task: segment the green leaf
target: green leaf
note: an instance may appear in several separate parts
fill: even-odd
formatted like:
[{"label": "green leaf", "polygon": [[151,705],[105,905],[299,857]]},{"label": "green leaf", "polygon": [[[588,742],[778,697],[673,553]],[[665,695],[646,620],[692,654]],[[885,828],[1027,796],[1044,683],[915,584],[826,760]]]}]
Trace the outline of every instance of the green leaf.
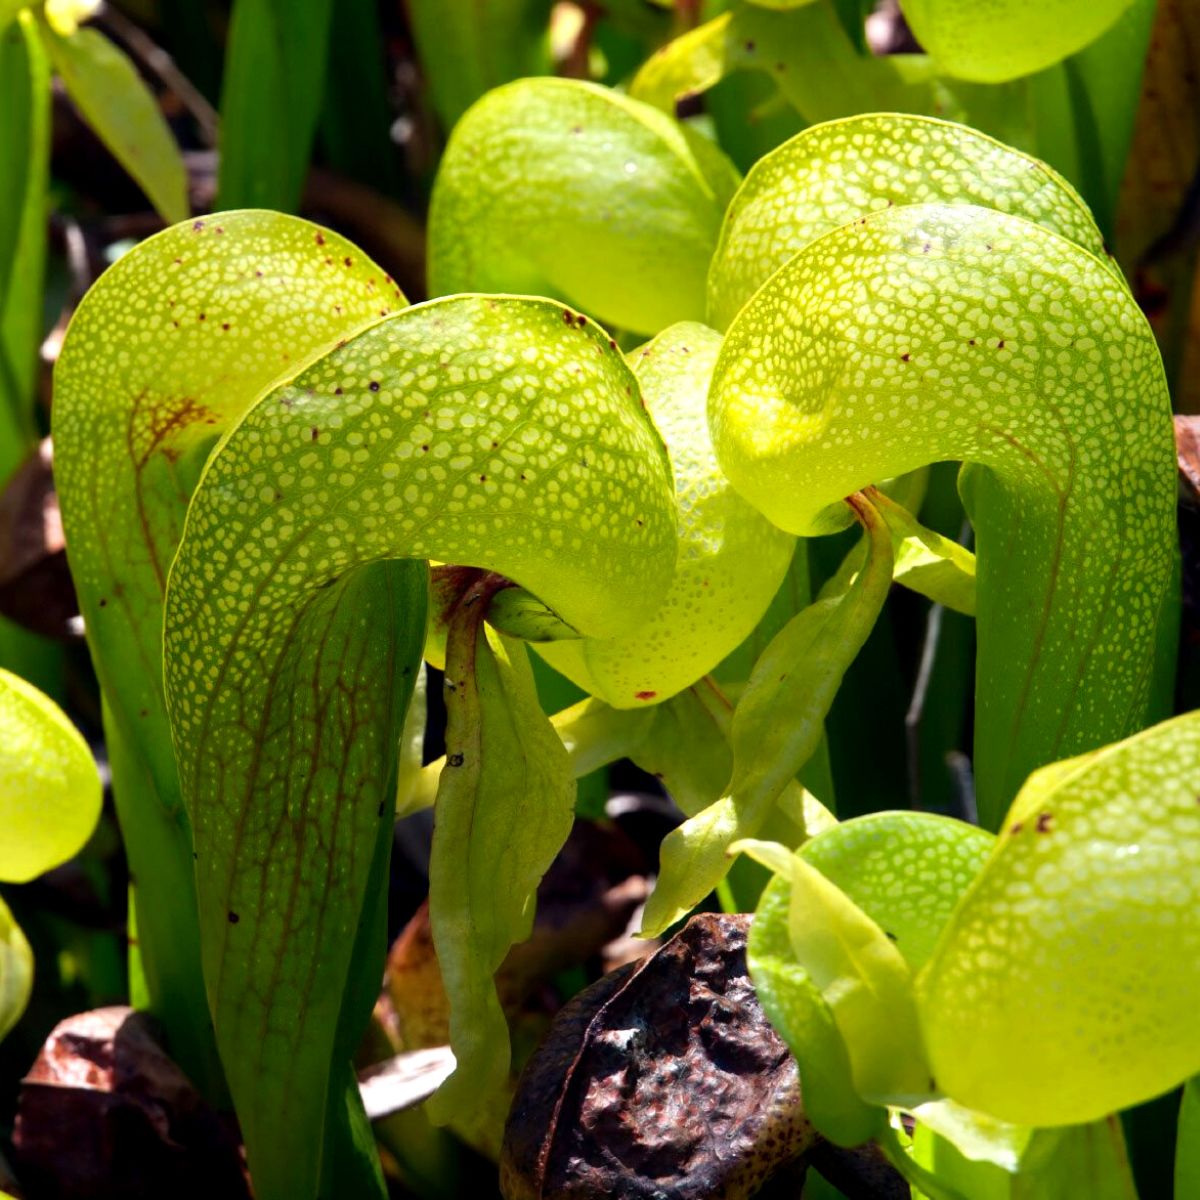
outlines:
[{"label": "green leaf", "polygon": [[1087,208],[1067,182],[1042,163],[963,126],[920,116],[868,114],[806,130],[759,161],[746,177],[728,209],[708,280],[709,320],[723,330],[759,287],[794,255],[825,233],[875,212],[901,205],[932,203],[973,204],[1019,215],[1061,234],[1100,256],[1104,243]]},{"label": "green leaf", "polygon": [[809,3],[786,11],[774,11],[750,5],[736,7],[667,44],[644,64],[630,86],[631,95],[670,113],[679,100],[708,90],[733,71],[744,69],[768,73],[782,95],[808,123],[826,121],[861,112],[888,111],[922,111],[933,106],[930,66],[922,56],[897,55],[878,58],[861,54],[842,17],[830,3]]},{"label": "green leaf", "polygon": [[55,474],[69,546],[68,556],[107,710],[106,737],[114,752],[114,798],[138,888],[140,941],[155,1012],[166,1024],[174,1054],[198,1085],[219,1096],[201,969],[189,826],[182,802],[162,692],[162,601],[167,569],[176,552],[190,492],[215,440],[274,379],[296,373],[308,359],[405,302],[381,269],[346,240],[311,224],[276,214],[248,211],[205,218],[167,230],[124,255],[90,290],[73,318],[57,364],[52,422],[56,453]]},{"label": "green leaf", "polygon": [[26,1008],[32,989],[34,965],[32,951],[24,935],[4,901],[0,897],[0,1041],[13,1028]]},{"label": "green leaf", "polygon": [[459,122],[447,147],[432,196],[429,225],[429,288],[433,296],[464,291],[528,292],[559,297],[616,326],[652,334],[677,321],[702,318],[704,279],[724,209],[738,182],[735,170],[712,144],[648,106],[605,88],[570,79],[525,79],[489,93]]},{"label": "green leaf", "polygon": [[1186,1083],[1179,1111],[1174,1180],[1176,1196],[1181,1198],[1200,1192],[1200,1077],[1193,1076]]},{"label": "green leaf", "polygon": [[466,110],[486,92],[524,76],[549,75],[552,71],[547,34],[552,0],[493,0],[482,7],[473,0],[411,0],[407,9],[425,82],[431,94],[433,106],[446,129],[451,129]]},{"label": "green leaf", "polygon": [[957,0],[902,0],[903,13],[919,42],[946,75],[979,82],[997,83],[1041,70],[1077,52],[1109,28],[1134,0],[994,0],[987,4],[964,4]]},{"label": "green leaf", "polygon": [[854,1086],[849,1055],[831,1011],[794,954],[790,933],[791,882],[789,874],[776,877],[763,893],[747,941],[747,959],[757,996],[770,1020],[797,1059],[806,1115],[823,1135],[841,1146],[859,1145],[878,1133],[886,1123],[886,1109],[863,1101]]},{"label": "green leaf", "polygon": [[976,604],[976,564],[974,555],[959,544],[923,526],[902,506],[889,499],[883,492],[875,490],[872,499],[891,530],[895,540],[893,577],[895,581],[955,611],[974,616]]},{"label": "green leaf", "polygon": [[1200,945],[1200,851],[1200,718],[1191,713],[1069,764],[1034,775],[1014,804],[992,857],[962,902],[918,981],[922,1026],[936,1078],[944,1091],[962,1104],[1014,1123],[1051,1126],[1088,1121],[1163,1093],[1200,1068],[1200,1037],[1191,1000],[1200,984],[1196,950]]},{"label": "green leaf", "polygon": [[734,713],[730,740],[733,751],[733,774],[723,796],[670,833],[661,845],[661,875],[644,913],[643,934],[657,934],[685,914],[719,883],[728,868],[728,854],[734,840],[755,836],[783,792],[818,747],[824,735],[823,722],[847,668],[868,636],[887,596],[892,576],[891,536],[882,520],[868,502],[856,498],[853,502],[868,532],[869,554],[865,565],[844,593],[820,599],[793,618],[773,640],[757,664]]},{"label": "green leaf", "polygon": [[25,14],[0,30],[0,480],[6,479],[37,440],[33,415],[39,348],[42,335],[42,297],[45,251],[50,119],[50,79],[48,63],[31,14]]},{"label": "green leaf", "polygon": [[55,69],[83,115],[107,147],[140,186],[160,214],[168,222],[182,221],[189,213],[186,170],[179,150],[155,99],[124,52],[94,28],[80,28],[65,37],[45,25],[38,26]]},{"label": "green leaf", "polygon": [[430,917],[439,966],[450,1003],[450,1043],[458,1063],[455,1071],[428,1104],[431,1117],[444,1123],[487,1102],[507,1081],[510,1063],[509,1031],[492,978],[512,946],[530,936],[535,912],[537,886],[570,832],[574,814],[574,784],[567,754],[539,705],[526,650],[521,643],[480,630],[468,617],[457,654],[453,624],[447,666],[447,758],[438,793],[430,873]]},{"label": "green leaf", "polygon": [[1029,221],[967,205],[912,205],[872,214],[818,238],[761,287],[730,327],[713,376],[710,411],[718,457],[732,483],[778,525],[804,536],[826,531],[842,521],[842,498],[869,483],[947,458],[980,464],[963,478],[978,545],[978,662],[975,766],[981,818],[990,828],[1030,769],[1137,729],[1166,701],[1155,675],[1157,656],[1175,637],[1174,447],[1169,405],[1156,346],[1139,309],[1107,263]]},{"label": "green leaf", "polygon": [[806,844],[801,855],[884,929],[913,972],[919,971],[932,954],[940,932],[950,918],[959,899],[982,868],[995,843],[995,836],[961,821],[926,813],[886,812],[845,821]]},{"label": "green leaf", "polygon": [[181,784],[193,826],[204,960],[218,1042],[261,1197],[306,1195],[314,1177],[325,1088],[312,1085],[326,1077],[352,932],[365,899],[364,844],[390,821],[404,695],[398,680],[414,661],[425,631],[423,571],[382,561],[426,558],[488,567],[534,592],[582,634],[614,635],[646,618],[668,588],[675,555],[674,502],[665,452],[637,397],[636,380],[605,334],[589,324],[564,323],[560,306],[547,300],[461,296],[402,311],[349,338],[258,398],[214,452],[193,498],[170,578],[164,619],[165,677]]},{"label": "green leaf", "polygon": [[334,0],[236,0],[230,22],[221,105],[222,118],[217,202],[219,208],[258,207],[294,211],[299,207],[324,90],[328,37]]},{"label": "green leaf", "polygon": [[733,490],[719,471],[706,423],[708,385],[722,338],[703,325],[681,322],[629,355],[646,408],[668,447],[674,476],[679,525],[678,561],[671,589],[659,610],[630,636],[609,640],[589,639],[536,645],[543,658],[586,691],[619,708],[658,703],[684,690],[714,668],[752,632],[778,589],[791,560],[794,540],[772,525]]},{"label": "green leaf", "polygon": [[92,833],[100,814],[101,787],[95,764],[86,743],[62,711],[49,698],[20,678],[0,669],[0,830],[0,880],[25,883],[77,854]]}]

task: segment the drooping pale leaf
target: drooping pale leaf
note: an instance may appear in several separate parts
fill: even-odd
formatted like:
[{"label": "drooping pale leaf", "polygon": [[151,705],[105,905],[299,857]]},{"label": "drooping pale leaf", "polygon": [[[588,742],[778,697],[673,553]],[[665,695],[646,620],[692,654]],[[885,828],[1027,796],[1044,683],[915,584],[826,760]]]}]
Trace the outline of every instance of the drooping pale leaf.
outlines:
[{"label": "drooping pale leaf", "polygon": [[832,5],[822,1],[778,11],[742,4],[671,41],[645,62],[631,84],[631,95],[670,113],[677,101],[708,90],[736,69],[765,72],[777,86],[782,97],[808,122],[828,121],[858,112],[927,110],[933,105],[931,72],[924,56],[895,55],[878,58],[861,54]]},{"label": "drooping pale leaf", "polygon": [[721,797],[665,837],[660,850],[661,874],[644,912],[643,934],[657,934],[684,915],[721,881],[728,868],[730,847],[736,840],[755,836],[783,792],[819,746],[824,734],[824,721],[845,672],[867,638],[887,597],[892,575],[891,534],[870,504],[854,501],[868,532],[869,554],[866,563],[845,592],[820,599],[793,618],[773,640],[759,660],[734,713],[729,739],[733,754],[732,775]]},{"label": "drooping pale leaf", "polygon": [[976,565],[974,555],[959,544],[920,524],[908,510],[877,491],[873,498],[895,538],[893,576],[895,581],[955,611],[974,616],[976,597]]},{"label": "drooping pale leaf", "polygon": [[1200,1037],[1194,1019],[1194,998],[1200,989],[1197,880],[1200,876],[1200,718],[1191,714],[1157,726],[1054,774],[1048,787],[1035,775],[1028,786],[1036,798],[1036,812],[1022,792],[1000,834],[996,850],[958,909],[918,982],[923,1031],[939,1087],[959,1102],[1014,1123],[1053,1126],[1087,1121],[1145,1100],[1176,1085],[1200,1067]]},{"label": "drooping pale leaf", "polygon": [[220,208],[260,207],[293,211],[299,207],[324,88],[328,32],[334,0],[235,0],[230,24],[221,99],[222,118],[217,202]]},{"label": "drooping pale leaf", "polygon": [[48,62],[30,13],[6,25],[0,13],[0,480],[6,480],[37,440],[33,416],[39,347],[42,335],[42,292],[46,242],[45,225],[48,180],[50,81]]},{"label": "drooping pale leaf", "polygon": [[1109,28],[1134,0],[992,0],[985,4],[964,4],[956,0],[902,0],[904,15],[920,43],[946,75],[980,82],[995,83],[1040,71],[1081,49]]},{"label": "drooping pale leaf", "polygon": [[182,789],[192,821],[205,969],[218,1040],[260,1196],[307,1195],[319,1152],[324,1089],[312,1096],[312,1081],[328,1077],[332,1040],[357,914],[364,901],[363,847],[391,817],[402,706],[401,668],[415,662],[425,631],[422,574],[380,560],[428,558],[497,570],[533,592],[583,634],[612,635],[650,615],[669,585],[675,552],[674,503],[666,455],[638,399],[636,379],[601,330],[564,320],[561,306],[546,300],[463,296],[408,309],[359,332],[256,401],[213,455],[194,496],[170,579],[164,620],[165,676]]},{"label": "drooping pale leaf", "polygon": [[138,890],[140,942],[155,1011],[169,1031],[173,1054],[197,1083],[219,1095],[201,968],[189,833],[163,700],[161,630],[166,572],[178,545],[187,503],[204,460],[220,434],[272,380],[292,374],[309,358],[405,302],[383,271],[343,237],[278,213],[244,212],[199,219],[152,237],[121,258],[90,290],[72,320],[55,372],[55,470],[73,578],[106,703],[106,735],[113,752],[114,796]]},{"label": "drooping pale leaf", "polygon": [[747,175],[729,207],[709,275],[709,320],[723,330],[764,281],[798,252],[824,233],[874,212],[900,205],[927,203],[974,204],[1021,216],[1052,229],[1098,255],[1103,253],[1103,241],[1089,211],[1069,184],[1046,165],[969,128],[923,116],[873,113],[810,128],[761,159]]},{"label": "drooping pale leaf", "polygon": [[475,645],[447,656],[447,759],[438,793],[430,871],[430,917],[439,966],[450,1004],[450,1043],[456,1058],[456,1070],[428,1103],[431,1116],[442,1123],[472,1111],[495,1095],[509,1076],[510,1054],[508,1026],[492,978],[512,946],[530,935],[535,914],[537,886],[570,832],[574,813],[574,783],[566,751],[540,708],[526,650],[520,643],[467,624]]},{"label": "drooping pale leaf", "polygon": [[747,961],[758,997],[766,1013],[797,1059],[806,1114],[823,1135],[843,1147],[857,1145],[874,1136],[886,1121],[886,1108],[863,1101],[854,1086],[849,1055],[830,1009],[795,955],[790,936],[791,872],[776,877],[765,889],[752,923],[747,946]]},{"label": "drooping pale leaf", "polygon": [[51,700],[21,678],[0,669],[0,881],[25,882],[76,855],[91,834],[100,814],[101,787],[95,764],[86,743],[62,711]]},{"label": "drooping pale leaf", "polygon": [[481,6],[471,0],[412,0],[407,9],[425,84],[444,127],[449,130],[475,101],[491,90],[521,77],[547,75],[552,71],[547,33],[552,0],[500,0]]},{"label": "drooping pale leaf", "polygon": [[434,296],[463,291],[525,292],[557,296],[616,326],[651,334],[676,321],[702,318],[704,279],[724,210],[737,182],[736,172],[715,146],[654,109],[606,88],[573,80],[540,78],[517,81],[488,94],[465,115],[449,141],[435,184],[429,222],[429,290]]},{"label": "drooping pale leaf", "polygon": [[709,411],[719,460],[735,487],[782,527],[804,535],[828,529],[843,518],[842,498],[869,483],[947,458],[972,462],[966,497],[977,537],[978,658],[975,762],[981,818],[991,828],[1030,769],[1131,732],[1165,700],[1155,674],[1157,653],[1174,637],[1174,452],[1168,400],[1154,340],[1126,288],[1107,265],[1060,236],[1022,219],[968,205],[912,205],[869,214],[814,241],[777,272],[742,310],[727,334],[713,377]]},{"label": "drooping pale leaf", "polygon": [[671,589],[659,610],[631,635],[620,639],[560,641],[535,646],[544,659],[586,691],[619,708],[658,703],[684,690],[711,670],[751,632],[771,602],[791,561],[794,539],[780,531],[735,493],[721,474],[712,449],[707,426],[707,390],[722,338],[703,325],[681,322],[629,355],[646,408],[667,445],[673,469],[679,526],[678,558]]},{"label": "drooping pale leaf", "polygon": [[4,901],[0,897],[0,1041],[11,1030],[25,1010],[32,989],[34,964],[31,948]]},{"label": "drooping pale leaf", "polygon": [[180,151],[155,99],[125,53],[99,31],[81,27],[66,35],[42,24],[43,39],[55,69],[84,116],[100,138],[148,196],[157,211],[168,222],[183,221],[188,216],[187,175]]}]

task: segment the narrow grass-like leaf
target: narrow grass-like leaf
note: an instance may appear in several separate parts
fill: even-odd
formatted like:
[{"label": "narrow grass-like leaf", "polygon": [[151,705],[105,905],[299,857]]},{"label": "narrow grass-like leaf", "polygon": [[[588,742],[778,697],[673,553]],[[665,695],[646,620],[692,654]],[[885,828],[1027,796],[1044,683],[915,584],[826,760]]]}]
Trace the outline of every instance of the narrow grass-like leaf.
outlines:
[{"label": "narrow grass-like leaf", "polygon": [[33,412],[38,353],[42,332],[42,292],[46,241],[45,228],[50,128],[50,79],[48,62],[31,14],[27,13],[0,31],[0,481],[7,478],[34,444],[36,433]]},{"label": "narrow grass-like leaf", "polygon": [[221,208],[260,207],[293,211],[299,206],[324,91],[328,35],[334,0],[236,0],[230,24],[221,101],[222,122],[217,202]]},{"label": "narrow grass-like leaf", "polygon": [[466,110],[486,92],[524,76],[541,76],[551,74],[548,33],[552,0],[494,0],[482,6],[472,0],[410,0],[407,10],[425,80],[436,111],[447,131],[453,127]]},{"label": "narrow grass-like leaf", "polygon": [[1064,235],[1098,256],[1103,254],[1103,240],[1089,211],[1070,185],[1048,166],[971,129],[923,116],[866,114],[808,129],[760,160],[748,174],[729,207],[708,279],[709,321],[723,330],[762,284],[800,250],[825,233],[877,211],[900,205],[924,203],[973,204],[1019,215]]},{"label": "narrow grass-like leaf", "polygon": [[921,45],[932,55],[941,70],[950,76],[992,84],[1043,70],[1081,49],[1111,26],[1134,0],[994,0],[987,4],[964,4],[956,0],[903,0],[904,15]]},{"label": "narrow grass-like leaf", "polygon": [[1179,1112],[1174,1179],[1176,1197],[1200,1194],[1200,1077],[1193,1076],[1185,1086]]},{"label": "narrow grass-like leaf", "polygon": [[918,982],[923,1030],[937,1081],[946,1093],[967,1106],[1016,1123],[1052,1126],[1088,1121],[1167,1091],[1200,1068],[1200,1038],[1194,1018],[1200,926],[1197,881],[1200,876],[1200,718],[1191,713],[1076,761],[1035,775],[1016,800],[991,858],[957,910]]},{"label": "narrow grass-like leaf", "polygon": [[665,452],[637,397],[637,381],[601,331],[570,319],[551,301],[465,296],[426,304],[378,321],[257,400],[214,453],[196,490],[171,574],[164,621],[165,675],[182,788],[192,820],[205,973],[222,1056],[260,1196],[308,1195],[320,1154],[320,1120],[331,1051],[353,930],[365,899],[364,846],[391,814],[402,703],[393,679],[425,636],[424,604],[414,600],[412,565],[390,585],[399,594],[371,596],[381,560],[426,558],[492,568],[526,587],[582,632],[609,636],[646,618],[667,590],[675,556],[674,502]]},{"label": "narrow grass-like leaf", "polygon": [[84,116],[106,146],[140,186],[162,217],[169,222],[181,221],[188,216],[187,175],[180,152],[155,99],[124,52],[96,29],[80,28],[63,36],[46,25],[41,26],[43,39],[55,69]]},{"label": "narrow grass-like leaf", "polygon": [[175,553],[188,501],[203,462],[222,431],[272,380],[294,374],[308,359],[405,302],[382,270],[342,237],[291,217],[244,211],[195,220],[147,240],[117,262],[88,293],[72,321],[56,368],[53,419],[56,475],[73,578],[106,703],[106,733],[114,752],[114,797],[138,887],[140,938],[155,1011],[168,1028],[173,1053],[200,1087],[219,1093],[201,971],[188,821],[183,807],[162,692],[162,602],[167,569]]},{"label": "narrow grass-like leaf", "polygon": [[521,643],[485,631],[468,610],[453,620],[446,674],[447,758],[438,793],[430,871],[430,916],[439,966],[450,1004],[450,1042],[457,1068],[428,1104],[431,1116],[442,1123],[476,1110],[503,1087],[510,1067],[509,1029],[492,978],[512,946],[532,932],[537,886],[570,832],[574,813],[574,785],[567,753],[540,707],[526,650]]},{"label": "narrow grass-like leaf", "polygon": [[773,599],[791,560],[794,540],[775,527],[735,492],[720,473],[711,444],[706,417],[708,385],[721,343],[720,336],[701,324],[679,323],[629,355],[647,410],[668,447],[672,464],[679,518],[678,558],[672,586],[661,608],[631,636],[609,640],[587,639],[540,644],[535,648],[549,663],[589,693],[620,709],[658,703],[684,690],[710,671],[752,631]]},{"label": "narrow grass-like leaf", "polygon": [[724,210],[737,184],[737,173],[715,146],[656,110],[613,91],[579,81],[543,78],[519,81],[490,93],[462,118],[446,149],[430,204],[428,286],[432,296],[464,291],[530,292],[559,297],[616,326],[653,335],[673,322],[702,318],[704,280]]},{"label": "narrow grass-like leaf", "polygon": [[866,563],[845,592],[820,599],[797,615],[773,640],[757,664],[734,713],[732,725],[733,773],[724,795],[668,835],[661,847],[661,876],[644,912],[643,933],[656,934],[681,917],[719,883],[728,868],[728,850],[736,839],[755,836],[782,793],[818,747],[824,735],[824,720],[847,668],[870,633],[885,600],[892,578],[891,534],[877,512],[865,500],[854,499],[868,532],[869,552]]},{"label": "narrow grass-like leaf", "polygon": [[709,407],[718,457],[731,482],[782,527],[804,535],[828,530],[843,518],[841,498],[869,483],[945,458],[977,463],[967,481],[967,499],[977,537],[979,657],[976,723],[976,773],[981,820],[992,827],[1030,769],[1133,731],[1165,703],[1157,656],[1174,640],[1175,573],[1174,450],[1168,399],[1154,338],[1125,287],[1106,264],[1040,225],[973,206],[913,205],[871,214],[819,238],[778,271],[742,310],[725,339],[714,375]]}]

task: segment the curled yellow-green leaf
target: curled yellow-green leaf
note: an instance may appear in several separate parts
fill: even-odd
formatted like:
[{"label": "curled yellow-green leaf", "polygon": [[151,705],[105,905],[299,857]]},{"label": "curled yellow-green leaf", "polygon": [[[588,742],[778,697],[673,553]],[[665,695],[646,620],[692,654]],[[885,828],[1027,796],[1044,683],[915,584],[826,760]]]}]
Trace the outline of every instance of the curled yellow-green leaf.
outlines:
[{"label": "curled yellow-green leaf", "polygon": [[101,786],[95,763],[85,741],[61,710],[50,699],[21,678],[0,669],[0,881],[24,883],[76,855],[90,836],[100,815]]},{"label": "curled yellow-green leaf", "polygon": [[917,203],[974,204],[1017,215],[1052,229],[1100,256],[1104,243],[1089,210],[1070,185],[1048,166],[974,130],[935,118],[888,113],[871,113],[811,127],[759,160],[747,175],[729,207],[708,278],[709,320],[723,330],[762,284],[800,250],[824,233],[883,209]]},{"label": "curled yellow-green leaf", "polygon": [[433,296],[465,291],[526,292],[559,297],[611,325],[652,335],[675,321],[703,318],[705,276],[725,207],[738,181],[735,170],[714,145],[649,106],[605,88],[569,79],[524,79],[491,92],[469,110],[455,128],[442,161],[430,205],[428,282]]},{"label": "curled yellow-green leaf", "polygon": [[613,640],[587,639],[536,645],[539,655],[585,690],[618,709],[660,703],[695,683],[741,643],[760,619],[777,590],[790,562],[794,540],[770,523],[736,493],[720,473],[709,438],[706,415],[707,389],[722,338],[703,325],[681,322],[629,355],[647,410],[666,444],[673,468],[679,527],[677,562],[671,587],[662,605],[631,634]]},{"label": "curled yellow-green leaf", "polygon": [[960,904],[918,981],[922,1027],[938,1086],[960,1103],[1015,1123],[1046,1126],[1080,1123],[1134,1105],[1174,1086],[1200,1068],[1200,1040],[1193,1003],[1200,989],[1200,717],[1189,713],[1078,761],[1033,775],[1012,806],[990,859]]},{"label": "curled yellow-green leaf", "polygon": [[709,413],[719,460],[734,485],[779,525],[798,534],[820,534],[845,520],[841,498],[870,483],[948,458],[979,465],[964,477],[965,496],[976,532],[979,647],[976,722],[976,774],[981,817],[992,826],[1030,769],[1136,730],[1165,700],[1161,663],[1174,635],[1175,574],[1174,449],[1169,403],[1154,337],[1127,289],[1107,263],[1038,224],[971,205],[925,204],[875,211],[816,239],[778,271],[743,308],[728,332],[713,377]]}]

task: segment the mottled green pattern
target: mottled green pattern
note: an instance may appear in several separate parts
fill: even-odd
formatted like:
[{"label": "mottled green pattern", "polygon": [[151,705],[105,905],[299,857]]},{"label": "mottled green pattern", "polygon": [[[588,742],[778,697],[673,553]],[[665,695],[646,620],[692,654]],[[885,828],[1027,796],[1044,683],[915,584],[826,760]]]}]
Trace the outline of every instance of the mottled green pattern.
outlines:
[{"label": "mottled green pattern", "polygon": [[817,237],[872,212],[900,205],[927,203],[973,204],[1024,217],[1055,231],[1098,255],[1103,253],[1103,240],[1088,209],[1072,187],[1048,166],[964,126],[921,116],[866,114],[809,128],[757,162],[729,205],[708,278],[709,320],[724,330],[743,305],[776,270]]},{"label": "mottled green pattern", "polygon": [[659,609],[630,636],[608,640],[585,639],[537,645],[537,650],[549,663],[591,694],[620,709],[661,702],[691,685],[714,667],[750,633],[770,603],[790,563],[794,541],[743,500],[721,475],[711,446],[706,417],[708,383],[722,338],[698,323],[678,323],[629,356],[647,408],[668,449],[673,469],[679,524],[678,560],[671,588]]},{"label": "mottled green pattern", "polygon": [[902,0],[903,13],[920,42],[946,74],[977,82],[994,83],[1039,71],[1084,48],[1113,24],[1133,0],[969,0]]},{"label": "mottled green pattern", "polygon": [[178,883],[190,873],[190,844],[162,694],[162,595],[192,489],[208,452],[224,428],[273,380],[296,373],[308,358],[405,303],[385,272],[344,239],[308,223],[274,213],[248,211],[222,214],[171,228],[128,253],[92,287],[73,318],[56,367],[54,408],[55,472],[69,548],[68,555],[93,658],[106,697],[108,736],[124,746],[113,792],[138,889],[139,931],[154,1009],[167,1024],[174,1052],[201,1086],[206,1084],[207,1011],[201,983],[193,895]]},{"label": "mottled green pattern", "polygon": [[1104,263],[1052,232],[1018,218],[971,206],[917,205],[877,212],[819,238],[776,273],[743,309],[727,334],[713,377],[710,414],[719,461],[734,485],[779,525],[799,534],[819,533],[844,519],[840,498],[869,483],[947,458],[988,467],[971,473],[967,497],[978,539],[978,666],[976,763],[981,815],[993,827],[1024,776],[1039,765],[1130,733],[1144,724],[1151,707],[1159,623],[1175,598],[1174,448],[1169,403],[1154,337],[1123,284]]},{"label": "mottled green pattern", "polygon": [[885,812],[849,820],[810,840],[801,851],[804,860],[821,871],[886,931],[913,971],[919,970],[931,955],[939,935],[966,888],[978,874],[995,843],[994,835],[956,820],[926,813]]},{"label": "mottled green pattern", "polygon": [[613,326],[653,334],[675,321],[704,317],[704,279],[726,205],[737,184],[737,173],[715,146],[652,108],[607,89],[573,80],[526,79],[492,91],[471,109],[457,125],[442,161],[430,206],[428,283],[433,296],[464,291],[528,292],[558,296]]},{"label": "mottled green pattern", "polygon": [[636,379],[601,330],[550,301],[459,296],[406,310],[349,340],[255,403],[214,454],[197,489],[172,571],[165,616],[166,680],[182,786],[192,820],[205,968],[220,1048],[262,1195],[289,1196],[310,1177],[315,1154],[313,1080],[328,1070],[330,1018],[340,1001],[356,914],[364,901],[363,848],[391,814],[402,701],[380,656],[425,633],[425,619],[408,574],[391,581],[400,598],[370,594],[382,559],[427,558],[491,568],[527,587],[583,633],[617,634],[651,614],[669,585],[675,554],[674,503],[666,454],[638,399]]},{"label": "mottled green pattern", "polygon": [[924,1035],[939,1086],[960,1102],[1020,1124],[1055,1125],[1086,1121],[1150,1098],[1200,1070],[1200,1033],[1195,1018],[1200,970],[1200,720],[1195,713],[1163,724],[1088,758],[1073,771],[1057,771],[1049,789],[1034,775],[1007,817],[994,853],[956,913],[918,983]]}]

